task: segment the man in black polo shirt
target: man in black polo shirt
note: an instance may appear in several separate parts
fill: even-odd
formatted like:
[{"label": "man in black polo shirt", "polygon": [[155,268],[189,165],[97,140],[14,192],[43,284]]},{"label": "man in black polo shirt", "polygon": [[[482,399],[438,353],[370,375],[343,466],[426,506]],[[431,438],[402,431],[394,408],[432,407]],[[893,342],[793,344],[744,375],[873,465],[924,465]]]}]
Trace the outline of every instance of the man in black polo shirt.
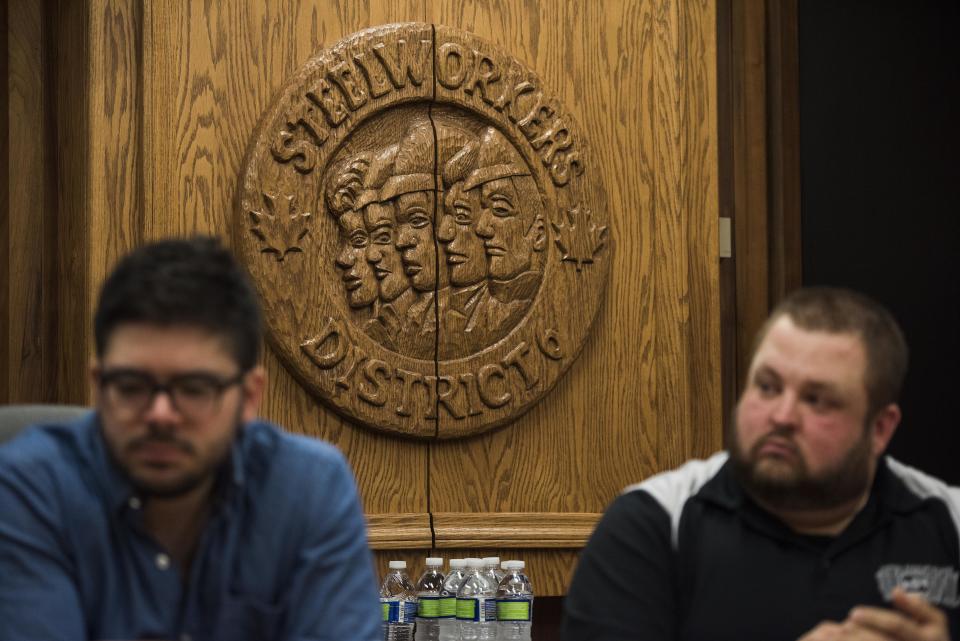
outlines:
[{"label": "man in black polo shirt", "polygon": [[898,326],[888,311],[869,299],[849,291],[822,288],[797,291],[776,309],[761,331],[725,451],[628,487],[609,507],[582,554],[566,602],[565,641],[783,640],[946,641],[960,638],[960,570],[960,490],[882,455],[901,418],[897,401],[907,362],[907,348]]}]

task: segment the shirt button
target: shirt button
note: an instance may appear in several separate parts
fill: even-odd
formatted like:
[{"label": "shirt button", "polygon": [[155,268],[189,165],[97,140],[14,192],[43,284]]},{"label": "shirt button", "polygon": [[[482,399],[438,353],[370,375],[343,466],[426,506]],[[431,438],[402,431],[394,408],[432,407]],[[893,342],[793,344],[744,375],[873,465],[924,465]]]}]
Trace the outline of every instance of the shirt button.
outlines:
[{"label": "shirt button", "polygon": [[142,504],[140,499],[136,496],[132,496],[128,501],[129,508],[136,510],[140,508]]},{"label": "shirt button", "polygon": [[155,562],[158,569],[165,570],[169,568],[170,564],[170,560],[169,556],[163,553],[159,553],[155,558]]}]

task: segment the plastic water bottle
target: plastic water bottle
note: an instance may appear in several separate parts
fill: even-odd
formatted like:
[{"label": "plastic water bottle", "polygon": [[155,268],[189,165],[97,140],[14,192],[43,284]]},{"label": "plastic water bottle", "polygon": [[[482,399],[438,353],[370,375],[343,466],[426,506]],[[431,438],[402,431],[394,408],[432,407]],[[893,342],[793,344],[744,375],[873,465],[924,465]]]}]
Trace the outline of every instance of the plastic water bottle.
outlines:
[{"label": "plastic water bottle", "polygon": [[426,569],[420,577],[416,585],[418,605],[415,637],[416,641],[439,641],[440,627],[440,595],[445,577],[441,571],[443,558],[429,557],[425,561]]},{"label": "plastic water bottle", "polygon": [[498,586],[500,581],[505,574],[500,567],[501,563],[499,557],[483,557],[484,568],[483,570],[495,585]]},{"label": "plastic water bottle", "polygon": [[381,586],[380,595],[384,637],[384,641],[413,641],[414,635],[415,617],[417,609],[417,599],[414,587],[407,574],[405,561],[389,561],[390,571],[385,577]]},{"label": "plastic water bottle", "polygon": [[439,641],[461,641],[459,623],[456,618],[456,608],[457,594],[465,576],[464,570],[466,563],[464,559],[450,559],[450,569],[444,580],[440,596],[440,611],[441,615],[440,624]]},{"label": "plastic water bottle", "polygon": [[525,565],[523,561],[512,560],[506,562],[507,573],[499,584],[496,597],[498,624],[498,641],[531,641],[532,612],[534,596],[532,586],[528,578],[523,572]]},{"label": "plastic water bottle", "polygon": [[468,572],[457,594],[457,619],[460,626],[461,641],[493,641],[496,637],[496,588],[482,571],[483,560],[470,557],[467,561]]},{"label": "plastic water bottle", "polygon": [[441,593],[441,612],[440,641],[461,641],[459,622],[456,617],[457,607],[457,595],[466,575],[466,559],[450,559],[450,569],[446,576]]}]

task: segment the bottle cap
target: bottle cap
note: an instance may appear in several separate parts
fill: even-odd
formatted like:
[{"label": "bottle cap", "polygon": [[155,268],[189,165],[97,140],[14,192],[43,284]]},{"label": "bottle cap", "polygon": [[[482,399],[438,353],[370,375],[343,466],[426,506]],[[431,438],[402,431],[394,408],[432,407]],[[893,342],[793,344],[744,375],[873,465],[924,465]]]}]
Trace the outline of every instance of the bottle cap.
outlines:
[{"label": "bottle cap", "polygon": [[482,559],[478,558],[467,558],[466,563],[467,567],[473,569],[478,569],[483,567],[483,563]]},{"label": "bottle cap", "polygon": [[466,559],[450,559],[450,569],[461,569],[466,567]]},{"label": "bottle cap", "polygon": [[406,562],[401,560],[394,560],[389,562],[389,569],[406,569]]},{"label": "bottle cap", "polygon": [[499,566],[500,561],[499,557],[486,557],[482,559],[484,566],[491,566],[495,567]]},{"label": "bottle cap", "polygon": [[520,570],[524,569],[525,565],[525,561],[515,560],[511,560],[505,562],[506,569],[516,570]]},{"label": "bottle cap", "polygon": [[426,566],[431,567],[442,567],[443,563],[443,558],[439,557],[427,557],[425,561]]}]

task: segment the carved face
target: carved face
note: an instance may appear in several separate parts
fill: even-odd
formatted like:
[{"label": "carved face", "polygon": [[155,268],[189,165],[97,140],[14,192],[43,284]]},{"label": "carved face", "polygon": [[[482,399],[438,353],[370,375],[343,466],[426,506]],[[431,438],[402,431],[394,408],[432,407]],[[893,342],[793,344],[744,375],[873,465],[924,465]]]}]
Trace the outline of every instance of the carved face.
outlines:
[{"label": "carved face", "polygon": [[[481,187],[482,213],[477,223],[476,232],[484,240],[483,244],[489,260],[489,271],[492,278],[499,280],[508,280],[530,270],[533,265],[534,252],[542,250],[545,243],[543,225],[537,220],[535,211],[527,211],[530,199],[519,195],[515,179],[507,177],[484,183]],[[535,191],[536,185],[530,179],[530,187]],[[522,188],[528,186],[521,183]]]},{"label": "carved face", "polygon": [[409,288],[409,282],[404,273],[404,267],[396,247],[396,224],[393,203],[371,203],[364,208],[364,221],[371,237],[366,252],[366,261],[371,265],[379,285],[380,297],[383,302],[391,302]]},{"label": "carved face", "polygon": [[433,291],[437,281],[436,252],[433,235],[434,195],[433,191],[419,191],[399,195],[396,200],[396,209],[398,228],[396,248],[400,250],[405,272],[415,289],[419,291]]},{"label": "carved face", "polygon": [[450,276],[450,283],[456,286],[472,285],[486,278],[488,266],[483,241],[476,233],[476,224],[481,212],[480,190],[476,189],[465,191],[463,187],[463,180],[451,186],[444,198],[444,213],[441,218],[437,234],[438,240],[443,243]]},{"label": "carved face", "polygon": [[349,305],[355,309],[371,305],[377,297],[378,289],[374,273],[366,259],[369,236],[360,213],[350,211],[339,217],[341,247],[335,263],[343,272],[342,277]]}]

